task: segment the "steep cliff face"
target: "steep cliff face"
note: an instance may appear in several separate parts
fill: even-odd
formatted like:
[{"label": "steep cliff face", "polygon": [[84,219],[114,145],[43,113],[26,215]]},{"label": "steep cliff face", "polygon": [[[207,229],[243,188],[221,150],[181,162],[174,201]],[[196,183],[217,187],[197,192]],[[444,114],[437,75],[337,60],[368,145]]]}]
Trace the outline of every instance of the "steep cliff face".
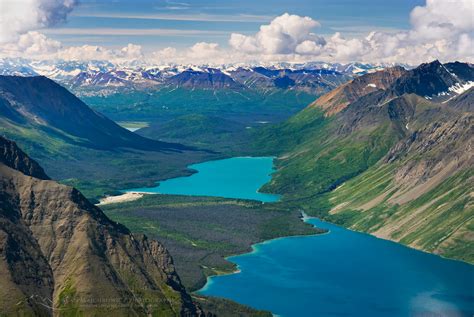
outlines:
[{"label": "steep cliff face", "polygon": [[[0,290],[0,308],[8,314],[25,313],[56,315],[83,313],[105,313],[119,315],[138,315],[157,314],[161,316],[196,316],[201,314],[182,285],[174,269],[172,259],[165,248],[157,242],[148,240],[145,236],[134,236],[124,227],[109,220],[98,208],[91,204],[75,189],[51,181],[29,176],[3,163],[10,161],[14,153],[22,153],[12,143],[0,138],[2,145],[0,162],[0,279],[2,286]],[[12,161],[23,161],[25,166],[35,166],[35,162],[25,158],[16,158]],[[12,150],[5,150],[5,145],[10,146]]]},{"label": "steep cliff face", "polygon": [[19,149],[15,143],[0,136],[0,163],[5,165],[13,169],[17,170],[26,175],[45,180],[49,179],[45,173],[43,169],[36,161],[32,160],[20,149]]},{"label": "steep cliff face", "polygon": [[[443,117],[443,121],[439,119],[429,123],[425,123],[420,127],[416,127],[421,120],[426,121],[426,118],[420,118],[413,122],[414,130],[405,138],[398,143],[392,148],[384,159],[382,163],[404,162],[403,167],[398,169],[394,175],[397,183],[406,189],[418,184],[423,183],[432,178],[445,168],[450,167],[453,171],[468,168],[474,164],[474,157],[472,151],[474,140],[474,113],[469,113],[459,114],[451,118],[444,112],[438,112],[436,116]],[[418,159],[408,159],[413,157],[418,156]],[[421,194],[420,189],[417,194]]]}]

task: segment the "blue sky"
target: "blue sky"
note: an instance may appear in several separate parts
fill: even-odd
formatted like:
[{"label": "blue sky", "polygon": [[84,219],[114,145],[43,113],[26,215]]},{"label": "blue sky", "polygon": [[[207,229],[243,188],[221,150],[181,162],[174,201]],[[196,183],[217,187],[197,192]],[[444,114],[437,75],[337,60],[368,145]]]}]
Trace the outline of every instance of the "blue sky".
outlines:
[{"label": "blue sky", "polygon": [[246,0],[234,1],[200,0],[113,0],[106,1],[90,0],[0,0],[1,7],[0,19],[0,56],[42,59],[89,60],[93,59],[112,60],[120,62],[141,61],[153,63],[194,63],[203,64],[279,62],[283,61],[299,63],[310,61],[347,62],[408,63],[412,65],[437,59],[447,62],[457,60],[474,61],[474,0]]},{"label": "blue sky", "polygon": [[156,0],[123,0],[107,1],[81,0],[79,4],[69,16],[66,23],[42,31],[49,37],[71,46],[89,44],[101,45],[112,48],[118,48],[130,43],[141,45],[146,52],[170,46],[180,48],[189,46],[201,41],[217,43],[225,47],[231,33],[253,34],[258,31],[260,25],[269,23],[273,18],[286,12],[303,16],[308,16],[320,22],[322,26],[315,31],[322,36],[339,32],[349,37],[365,36],[369,31],[393,32],[410,28],[409,13],[416,5],[423,5],[425,1],[417,0],[253,0],[227,1],[205,0],[178,0],[174,1]]}]

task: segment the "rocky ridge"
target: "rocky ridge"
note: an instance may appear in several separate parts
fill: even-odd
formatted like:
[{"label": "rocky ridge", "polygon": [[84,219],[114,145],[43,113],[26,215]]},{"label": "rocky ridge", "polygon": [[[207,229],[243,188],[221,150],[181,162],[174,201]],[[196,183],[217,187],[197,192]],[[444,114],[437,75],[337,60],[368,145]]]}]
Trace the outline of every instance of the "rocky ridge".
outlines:
[{"label": "rocky ridge", "polygon": [[47,179],[34,161],[29,158],[11,142],[0,137],[0,277],[0,306],[3,312],[9,314],[61,315],[70,314],[98,314],[106,312],[118,316],[157,314],[161,316],[198,316],[202,314],[182,285],[173,265],[172,258],[161,244],[144,236],[134,235],[125,227],[108,219],[99,208],[93,205],[75,189]]}]

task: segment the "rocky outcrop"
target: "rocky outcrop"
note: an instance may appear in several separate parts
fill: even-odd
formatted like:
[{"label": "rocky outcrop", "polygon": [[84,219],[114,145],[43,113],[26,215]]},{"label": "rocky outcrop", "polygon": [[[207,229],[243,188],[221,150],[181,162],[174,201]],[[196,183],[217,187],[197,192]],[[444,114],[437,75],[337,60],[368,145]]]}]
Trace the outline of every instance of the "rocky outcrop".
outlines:
[{"label": "rocky outcrop", "polygon": [[464,93],[451,99],[444,103],[449,107],[458,110],[466,112],[474,112],[474,87],[468,90]]},{"label": "rocky outcrop", "polygon": [[397,66],[358,77],[347,83],[342,85],[317,99],[310,107],[319,107],[323,109],[328,117],[336,114],[345,109],[348,105],[362,97],[379,90],[385,90],[397,80],[401,76],[407,72],[404,68]]},{"label": "rocky outcrop", "polygon": [[135,236],[125,227],[108,219],[101,210],[90,203],[76,189],[47,180],[28,175],[14,168],[21,165],[7,165],[2,162],[23,161],[25,166],[37,166],[31,159],[15,157],[15,153],[24,154],[8,141],[3,141],[0,153],[0,273],[0,310],[8,315],[14,314],[58,315],[83,313],[88,315],[105,313],[119,316],[156,314],[160,316],[199,316],[200,311],[182,285],[174,267],[172,259],[165,248],[158,242],[149,240],[144,236]]},{"label": "rocky outcrop", "polygon": [[431,100],[440,101],[446,100],[456,95],[463,86],[468,85],[474,80],[474,68],[471,64],[458,62],[454,63],[443,64],[436,60],[430,63],[425,63],[407,72],[396,81],[391,89],[397,95],[409,94],[413,93]]},{"label": "rocky outcrop", "polygon": [[26,175],[45,180],[49,178],[45,173],[42,167],[35,161],[30,159],[22,150],[17,147],[16,143],[5,138],[0,136],[0,163],[19,171]]},{"label": "rocky outcrop", "polygon": [[[454,113],[442,106],[425,113],[411,122],[414,130],[394,146],[390,150],[382,161],[385,164],[392,164],[400,166],[394,172],[394,180],[401,192],[412,199],[419,197],[424,193],[459,171],[468,169],[474,165],[474,157],[472,150],[474,143],[474,113]],[[396,198],[398,194],[394,194],[393,202],[401,203]],[[413,188],[413,194],[407,195],[408,189]]]}]

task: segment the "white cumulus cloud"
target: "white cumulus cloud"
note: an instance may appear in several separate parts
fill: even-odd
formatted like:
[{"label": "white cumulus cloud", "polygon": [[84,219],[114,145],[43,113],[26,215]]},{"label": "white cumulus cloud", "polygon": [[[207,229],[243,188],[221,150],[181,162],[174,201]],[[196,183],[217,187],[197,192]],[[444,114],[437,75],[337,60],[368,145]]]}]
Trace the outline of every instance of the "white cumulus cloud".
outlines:
[{"label": "white cumulus cloud", "polygon": [[471,0],[427,0],[426,6],[417,6],[411,11],[410,18],[412,29],[409,36],[416,41],[428,39],[428,40],[445,38],[451,36],[455,36],[467,32],[473,32],[474,28],[474,2]]},{"label": "white cumulus cloud", "polygon": [[20,35],[30,31],[54,25],[65,20],[67,16],[72,10],[76,4],[76,0],[0,0],[0,43],[6,43],[16,40]]},{"label": "white cumulus cloud", "polygon": [[29,58],[38,60],[49,59],[76,60],[82,61],[95,60],[101,60],[117,62],[122,62],[142,60],[145,58],[140,45],[130,44],[122,48],[116,49],[110,49],[102,46],[92,45],[87,45],[71,47],[64,47],[59,41],[49,38],[43,34],[36,31],[30,31],[19,36],[17,41],[0,45],[0,58],[17,57]]},{"label": "white cumulus cloud", "polygon": [[18,57],[33,56],[41,58],[47,58],[51,54],[56,54],[57,52],[62,46],[60,42],[47,37],[43,34],[35,31],[30,31],[30,32],[20,35],[17,41],[12,43],[3,44],[0,52],[0,56],[3,55],[11,57]]},{"label": "white cumulus cloud", "polygon": [[[5,39],[7,34],[23,33],[8,44],[0,46],[0,56],[18,56],[38,58],[57,58],[79,60],[143,60],[155,63],[207,64],[212,65],[234,62],[245,63],[278,61],[301,62],[309,61],[405,63],[414,65],[435,59],[446,61],[460,60],[474,63],[474,2],[470,0],[426,0],[425,5],[414,7],[410,14],[410,28],[405,30],[385,32],[381,31],[370,32],[364,37],[346,37],[338,32],[326,37],[316,34],[321,23],[311,18],[285,13],[273,19],[270,23],[260,26],[256,33],[249,35],[234,33],[230,35],[227,48],[216,43],[199,42],[187,48],[165,48],[146,56],[139,45],[129,44],[121,49],[110,49],[102,46],[88,45],[64,48],[60,43],[37,32],[18,31],[31,28],[15,10],[10,9],[13,14],[9,27],[4,29],[5,19],[1,13],[2,18],[0,36]],[[25,12],[25,16],[35,17],[32,24],[36,27],[46,26],[63,20],[72,7],[76,0],[12,0],[0,0],[0,3],[15,7],[15,3],[31,3],[35,9]]]},{"label": "white cumulus cloud", "polygon": [[228,50],[222,49],[217,43],[199,42],[192,46],[184,49],[178,49],[170,47],[165,48],[158,51],[154,52],[149,60],[151,62],[160,64],[165,63],[194,64],[219,64],[228,63],[230,53]]},{"label": "white cumulus cloud", "polygon": [[391,32],[371,32],[364,38],[345,38],[339,31],[325,39],[315,33],[319,26],[318,22],[309,17],[303,17],[286,13],[274,19],[270,24],[261,26],[259,32],[253,35],[232,34],[229,41],[234,55],[238,52],[246,54],[256,60],[278,60],[299,61],[316,60],[342,62],[360,61],[365,62],[399,62],[415,64],[434,59],[449,60],[459,59],[474,62],[474,49],[472,40],[474,32],[474,2],[470,0],[427,0],[426,5],[415,7],[410,14],[410,20],[411,28],[407,31]]},{"label": "white cumulus cloud", "polygon": [[321,25],[317,22],[309,17],[303,17],[296,15],[292,15],[285,13],[271,21],[270,25],[262,25],[259,32],[252,36],[247,36],[237,33],[233,33],[230,38],[229,43],[232,48],[249,54],[261,53],[262,54],[293,54],[297,49],[306,51],[310,46],[316,49],[313,44],[321,45],[324,44],[324,39],[311,32],[312,30]]}]

